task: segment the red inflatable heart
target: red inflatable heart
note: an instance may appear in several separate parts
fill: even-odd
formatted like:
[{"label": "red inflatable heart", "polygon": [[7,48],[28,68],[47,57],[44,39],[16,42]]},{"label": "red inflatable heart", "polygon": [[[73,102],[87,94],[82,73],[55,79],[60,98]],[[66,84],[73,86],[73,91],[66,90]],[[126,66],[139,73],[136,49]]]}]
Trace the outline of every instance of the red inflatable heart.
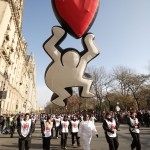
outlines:
[{"label": "red inflatable heart", "polygon": [[68,32],[75,37],[78,38],[82,37],[89,29],[93,23],[97,13],[99,5],[99,1],[101,0],[52,0],[53,9],[57,18],[60,23],[67,31]]}]

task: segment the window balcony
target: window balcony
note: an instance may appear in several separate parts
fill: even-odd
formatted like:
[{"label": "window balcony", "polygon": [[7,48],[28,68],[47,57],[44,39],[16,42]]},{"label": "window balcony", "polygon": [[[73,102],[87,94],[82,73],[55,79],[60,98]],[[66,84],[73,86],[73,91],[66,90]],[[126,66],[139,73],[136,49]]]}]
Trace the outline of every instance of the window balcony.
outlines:
[{"label": "window balcony", "polygon": [[12,62],[11,61],[10,56],[7,52],[2,46],[0,49],[0,52],[3,56],[6,62],[7,63],[9,64],[7,65],[11,65]]}]

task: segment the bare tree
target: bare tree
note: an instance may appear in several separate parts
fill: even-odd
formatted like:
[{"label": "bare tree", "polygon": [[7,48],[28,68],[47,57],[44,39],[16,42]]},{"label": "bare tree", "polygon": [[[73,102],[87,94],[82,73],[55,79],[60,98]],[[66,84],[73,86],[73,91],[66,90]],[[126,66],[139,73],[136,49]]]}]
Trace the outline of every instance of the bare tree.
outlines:
[{"label": "bare tree", "polygon": [[142,88],[145,87],[146,82],[149,81],[150,77],[150,75],[142,75],[132,74],[132,75],[128,77],[127,82],[128,80],[127,84],[128,82],[128,86],[137,104],[138,111],[140,108],[140,102],[139,104],[140,99],[139,90],[140,92]]},{"label": "bare tree", "polygon": [[98,102],[98,106],[101,113],[102,115],[102,103],[105,98],[106,94],[106,89],[109,82],[108,79],[108,77],[104,68],[105,67],[101,67],[99,68],[90,68],[90,73],[92,74],[93,80],[93,85],[96,96],[96,98]]},{"label": "bare tree", "polygon": [[128,97],[132,95],[137,105],[137,109],[140,109],[140,104],[139,102],[140,98],[138,94],[138,93],[140,90],[149,80],[148,80],[150,75],[139,75],[135,73],[136,72],[128,68],[124,67],[117,67],[114,71],[113,73],[114,79],[116,82],[116,88],[117,86],[116,91],[118,91],[123,97],[124,101],[124,105],[126,105],[126,101],[128,98]]},{"label": "bare tree", "polygon": [[122,66],[118,66],[120,67],[116,67],[113,71],[112,76],[112,78],[114,82],[114,89],[113,89],[115,93],[117,93],[122,96],[119,97],[122,97],[121,101],[123,104],[125,109],[127,109],[127,102],[128,98],[130,95],[130,89],[128,85],[128,81],[129,75],[130,77],[133,73],[133,70],[130,69]]},{"label": "bare tree", "polygon": [[128,85],[128,81],[129,75],[130,77],[133,73],[133,70],[130,69],[122,66],[118,66],[120,67],[117,67],[113,70],[112,77],[116,85],[114,89],[114,91],[120,93],[125,96],[127,97],[129,94],[129,90],[130,92]]}]

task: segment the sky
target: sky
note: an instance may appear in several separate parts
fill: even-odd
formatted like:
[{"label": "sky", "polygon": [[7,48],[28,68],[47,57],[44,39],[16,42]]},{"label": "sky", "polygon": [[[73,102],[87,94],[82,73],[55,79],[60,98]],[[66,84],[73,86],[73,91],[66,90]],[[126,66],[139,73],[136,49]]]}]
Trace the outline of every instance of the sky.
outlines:
[{"label": "sky", "polygon": [[[88,65],[88,67],[104,67],[107,72],[111,72],[114,68],[118,66],[122,66],[133,69],[138,73],[147,74],[148,72],[147,66],[150,64],[150,10],[149,8],[150,4],[150,0],[100,0],[100,5],[98,13],[96,19],[89,31],[95,35],[95,42],[96,46],[100,51],[100,55],[91,61]],[[35,59],[36,65],[36,73],[37,95],[38,107],[44,107],[50,99],[52,92],[47,88],[45,83],[44,78],[45,71],[47,67],[51,62],[50,58],[45,52],[42,46],[46,39],[51,36],[51,31],[52,27],[56,25],[60,25],[55,16],[53,12],[51,4],[51,0],[25,0],[24,8],[22,29],[23,35],[26,41],[28,46],[27,50],[28,54],[32,53]],[[62,48],[66,48],[71,47],[75,48],[80,51],[82,51],[83,47],[81,43],[81,39],[76,39],[69,35],[67,37],[61,45]]]}]

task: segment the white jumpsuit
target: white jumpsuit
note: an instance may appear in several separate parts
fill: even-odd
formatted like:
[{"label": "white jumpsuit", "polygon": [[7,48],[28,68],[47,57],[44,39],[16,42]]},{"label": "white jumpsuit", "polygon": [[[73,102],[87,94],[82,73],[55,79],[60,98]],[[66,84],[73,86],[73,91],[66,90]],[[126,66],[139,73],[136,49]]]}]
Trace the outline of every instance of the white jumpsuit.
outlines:
[{"label": "white jumpsuit", "polygon": [[90,150],[90,144],[92,136],[93,133],[97,134],[97,131],[95,126],[92,121],[88,120],[90,121],[82,121],[80,124],[79,129],[78,136],[82,138],[83,142],[84,150]]}]

